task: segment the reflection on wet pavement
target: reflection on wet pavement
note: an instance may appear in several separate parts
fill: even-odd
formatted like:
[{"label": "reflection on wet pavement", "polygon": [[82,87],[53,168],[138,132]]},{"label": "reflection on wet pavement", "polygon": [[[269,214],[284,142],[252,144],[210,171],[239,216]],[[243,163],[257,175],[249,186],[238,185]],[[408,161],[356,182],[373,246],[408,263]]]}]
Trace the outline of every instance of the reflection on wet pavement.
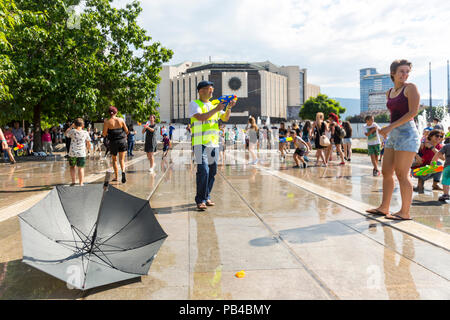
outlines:
[{"label": "reflection on wet pavement", "polygon": [[[220,166],[212,196],[216,205],[205,212],[198,212],[194,204],[196,167],[190,162],[190,150],[174,151],[165,161],[158,157],[156,174],[148,172],[149,162],[144,159],[128,167],[127,184],[116,183],[115,186],[138,197],[148,198],[158,220],[168,235],[148,275],[125,282],[93,289],[86,292],[68,289],[66,284],[20,262],[22,256],[20,231],[17,216],[0,222],[0,299],[278,299],[450,299],[450,256],[448,251],[368,218],[257,168],[236,162],[236,157],[228,156],[224,166]],[[264,154],[263,165],[281,169],[285,173],[327,189],[339,192],[356,200],[375,204],[380,199],[381,179],[371,176],[364,160],[356,157],[351,166],[323,168],[293,169],[288,165],[278,163],[276,154]],[[54,163],[50,174],[50,164],[45,167],[17,168],[18,173],[0,172],[6,179],[1,186],[8,198],[8,205],[20,200],[20,196],[11,191],[31,190],[37,191],[68,180],[67,173],[52,173],[64,169],[64,164]],[[432,226],[448,232],[448,205],[433,207],[432,215],[425,203],[434,201],[438,193],[416,196],[412,213],[417,221],[421,218],[427,223],[442,218],[441,225],[436,223]],[[92,174],[101,171],[103,166],[93,164],[88,171]],[[245,270],[246,276],[240,279],[234,276],[239,270]],[[27,174],[36,178],[26,180]],[[20,182],[14,178],[25,179]]]}]

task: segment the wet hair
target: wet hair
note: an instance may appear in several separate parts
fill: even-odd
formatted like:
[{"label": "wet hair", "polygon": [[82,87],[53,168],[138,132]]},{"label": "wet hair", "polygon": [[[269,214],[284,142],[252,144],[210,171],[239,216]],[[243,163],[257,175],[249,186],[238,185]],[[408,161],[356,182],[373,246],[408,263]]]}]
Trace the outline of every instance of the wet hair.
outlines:
[{"label": "wet hair", "polygon": [[84,125],[84,122],[82,118],[79,118],[75,119],[74,123],[76,127],[80,127]]},{"label": "wet hair", "polygon": [[291,134],[296,134],[296,131],[295,130],[291,130],[290,133]]},{"label": "wet hair", "polygon": [[432,137],[436,135],[441,134],[443,136],[445,136],[444,132],[441,130],[435,129],[431,131],[430,132],[427,137],[428,140],[431,140]]},{"label": "wet hair", "polygon": [[405,59],[400,59],[402,60],[396,60],[391,63],[390,70],[390,76],[392,81],[394,82],[394,79],[393,74],[395,74],[398,68],[399,67],[403,65],[410,66],[408,67],[412,68],[412,63]]},{"label": "wet hair", "polygon": [[434,121],[440,122],[440,119],[436,118],[433,118],[433,122]]},{"label": "wet hair", "polygon": [[374,120],[374,117],[371,115],[367,115],[366,117],[365,115],[364,121],[366,121],[366,122],[370,120]]}]

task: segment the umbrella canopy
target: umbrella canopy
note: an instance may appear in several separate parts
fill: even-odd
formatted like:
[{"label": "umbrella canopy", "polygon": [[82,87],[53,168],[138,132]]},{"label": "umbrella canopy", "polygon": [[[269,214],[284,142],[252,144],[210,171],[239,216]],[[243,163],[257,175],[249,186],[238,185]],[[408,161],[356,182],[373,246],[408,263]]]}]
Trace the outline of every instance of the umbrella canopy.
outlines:
[{"label": "umbrella canopy", "polygon": [[156,254],[167,236],[156,219],[147,200],[138,198],[111,186],[104,190],[103,184],[90,184],[82,187],[56,186],[44,199],[28,210],[19,215],[20,220],[23,248],[23,262],[64,281],[76,288],[83,290],[115,282],[146,275]]}]

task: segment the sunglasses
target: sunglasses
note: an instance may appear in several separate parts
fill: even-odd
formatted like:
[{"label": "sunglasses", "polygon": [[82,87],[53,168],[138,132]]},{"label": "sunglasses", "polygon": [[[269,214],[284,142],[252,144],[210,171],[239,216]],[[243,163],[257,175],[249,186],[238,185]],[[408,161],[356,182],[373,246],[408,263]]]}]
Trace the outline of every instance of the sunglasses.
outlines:
[{"label": "sunglasses", "polygon": [[442,138],[445,136],[441,135],[433,135],[438,138]]}]

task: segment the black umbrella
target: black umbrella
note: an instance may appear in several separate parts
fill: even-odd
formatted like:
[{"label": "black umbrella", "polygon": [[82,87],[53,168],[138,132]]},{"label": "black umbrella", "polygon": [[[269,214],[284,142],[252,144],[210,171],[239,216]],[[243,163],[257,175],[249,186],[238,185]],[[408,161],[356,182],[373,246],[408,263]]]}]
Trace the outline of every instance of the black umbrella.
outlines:
[{"label": "black umbrella", "polygon": [[23,250],[23,262],[64,281],[76,288],[84,290],[111,283],[146,275],[155,256],[167,236],[156,219],[147,200],[140,199],[111,186],[104,189],[102,184],[90,184],[82,187],[76,186],[57,186],[45,198],[28,210],[19,215],[21,227]]}]

